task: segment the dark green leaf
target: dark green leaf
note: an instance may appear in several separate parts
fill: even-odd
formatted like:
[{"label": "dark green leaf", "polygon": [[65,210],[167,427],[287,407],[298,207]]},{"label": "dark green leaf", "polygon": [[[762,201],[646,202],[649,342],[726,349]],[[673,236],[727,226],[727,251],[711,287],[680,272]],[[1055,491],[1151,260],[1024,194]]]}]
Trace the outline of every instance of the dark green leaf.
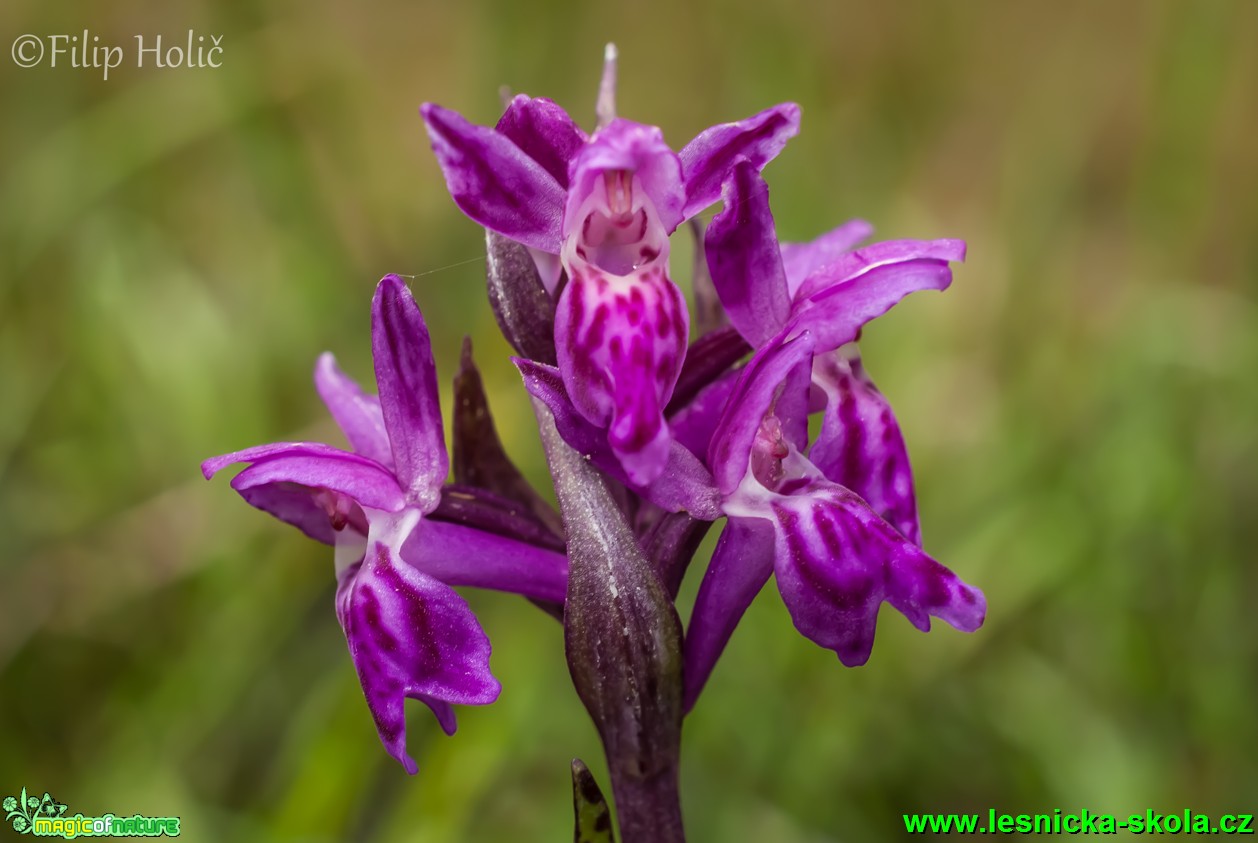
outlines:
[{"label": "dark green leaf", "polygon": [[579,759],[573,759],[572,764],[574,819],[574,843],[616,843],[612,824],[610,810],[601,790],[587,766]]}]

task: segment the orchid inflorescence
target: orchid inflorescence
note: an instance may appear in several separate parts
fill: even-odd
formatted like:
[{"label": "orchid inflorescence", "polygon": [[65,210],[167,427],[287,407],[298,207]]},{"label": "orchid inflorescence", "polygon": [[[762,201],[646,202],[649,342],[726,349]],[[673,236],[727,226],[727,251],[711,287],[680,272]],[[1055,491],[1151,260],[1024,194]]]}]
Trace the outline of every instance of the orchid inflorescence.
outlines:
[{"label": "orchid inflorescence", "polygon": [[[404,699],[427,704],[447,734],[455,732],[454,704],[486,704],[498,697],[487,636],[455,586],[476,586],[524,595],[562,620],[573,682],[603,737],[624,839],[681,840],[676,784],[681,719],[695,703],[741,616],[772,575],[798,631],[854,667],[869,659],[880,604],[888,602],[924,632],[932,615],[965,632],[984,622],[985,597],[923,551],[908,453],[889,404],[867,375],[856,347],[863,326],[915,290],[947,288],[966,245],[959,240],[901,240],[862,245],[872,227],[852,220],[806,244],[779,242],[762,171],[799,129],[800,107],[780,104],[738,122],[711,126],[675,153],[658,129],[615,116],[615,50],[609,47],[591,135],[550,99],[515,96],[494,128],[474,125],[453,111],[428,103],[420,109],[449,190],[459,209],[486,229],[489,298],[533,403],[560,506],[558,514],[509,461],[497,437],[467,341],[455,387],[453,483],[449,470],[431,341],[423,316],[402,279],[391,274],[379,282],[372,305],[372,343],[378,396],[365,393],[324,353],[315,366],[315,385],[351,448],[303,442],[263,445],[205,461],[206,478],[230,464],[247,464],[231,484],[248,502],[335,548],[336,611],[381,742],[412,774],[419,768],[406,751]],[[726,519],[683,636],[674,603],[682,577],[710,525]],[[684,296],[669,275],[669,237],[685,222],[700,239],[693,282],[696,339]],[[575,766],[578,805],[591,802],[589,772]],[[695,216],[719,201],[723,206],[705,230]],[[809,441],[809,416],[821,415],[816,439]]]}]

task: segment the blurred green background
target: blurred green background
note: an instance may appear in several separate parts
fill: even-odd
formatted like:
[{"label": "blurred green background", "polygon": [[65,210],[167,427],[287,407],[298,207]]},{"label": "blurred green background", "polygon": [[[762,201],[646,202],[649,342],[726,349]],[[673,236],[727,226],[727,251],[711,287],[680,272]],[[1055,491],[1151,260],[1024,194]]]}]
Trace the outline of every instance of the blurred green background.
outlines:
[{"label": "blurred green background", "polygon": [[[181,816],[188,841],[565,841],[572,835],[567,760],[580,755],[607,784],[596,737],[568,683],[558,624],[521,600],[495,594],[468,594],[492,640],[503,696],[493,707],[460,710],[460,733],[447,739],[418,705],[411,710],[410,745],[422,771],[411,779],[379,747],[333,613],[331,553],[199,477],[201,458],[258,443],[302,437],[340,442],[309,382],[315,355],[333,349],[348,372],[370,382],[369,297],[383,273],[412,274],[447,384],[463,333],[473,335],[506,446],[539,484],[547,483],[528,406],[484,298],[481,233],[448,200],[415,108],[432,99],[486,124],[497,118],[499,85],[555,99],[590,126],[603,42],[621,46],[620,113],[661,127],[676,148],[702,128],[790,99],[804,106],[803,133],[767,171],[782,236],[803,240],[856,215],[874,222],[882,238],[964,236],[971,252],[948,293],[916,295],[865,331],[866,364],[896,406],[915,462],[927,549],[987,593],[991,611],[981,632],[920,635],[888,608],[870,665],[852,671],[797,635],[772,588],[751,608],[686,729],[682,792],[691,840],[860,841],[903,837],[902,811],[1255,811],[1258,791],[1258,284],[1258,4],[1238,2],[621,3],[300,3],[6,2],[0,10],[3,37],[81,33],[126,48],[124,66],[113,71],[0,63],[0,536],[0,791],[49,790],[75,812]],[[223,36],[221,69],[136,69],[135,35],[183,40],[188,32]],[[684,280],[691,246],[677,237],[674,273]]]}]

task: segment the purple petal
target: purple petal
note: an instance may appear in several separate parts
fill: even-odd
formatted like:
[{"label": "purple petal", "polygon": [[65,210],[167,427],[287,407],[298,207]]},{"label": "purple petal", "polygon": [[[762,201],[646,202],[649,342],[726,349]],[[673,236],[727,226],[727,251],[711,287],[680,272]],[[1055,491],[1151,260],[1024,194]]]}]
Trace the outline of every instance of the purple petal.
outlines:
[{"label": "purple petal", "polygon": [[[687,349],[685,360],[666,413],[670,415],[681,410],[694,399],[699,392],[719,379],[729,374],[732,366],[753,350],[732,326],[726,325],[697,338]],[[696,453],[707,453],[705,449]]]},{"label": "purple petal", "polygon": [[547,252],[559,253],[561,240],[560,227],[566,193],[552,174],[503,135],[489,128],[474,125],[455,112],[428,103],[421,106],[421,112],[452,197],[463,212],[482,225],[527,245]]},{"label": "purple petal", "polygon": [[490,643],[466,603],[453,589],[403,563],[386,544],[373,541],[362,564],[345,570],[337,592],[337,612],[371,713],[384,748],[413,775],[419,767],[407,753],[404,698],[418,699],[431,707],[448,734],[453,732],[455,724],[450,704],[486,704],[496,700],[501,687],[489,670]]},{"label": "purple petal", "polygon": [[930,616],[937,617],[960,631],[973,632],[984,623],[987,608],[985,597],[980,590],[964,582],[946,567],[919,549],[906,543],[901,549],[905,552],[894,555],[889,562],[887,601],[900,612],[920,631],[927,632],[931,629]]},{"label": "purple petal", "polygon": [[780,247],[788,285],[793,296],[808,276],[817,270],[836,261],[845,253],[873,234],[873,226],[866,221],[857,219],[847,222],[807,243],[781,243]]},{"label": "purple petal", "polygon": [[740,372],[730,371],[700,391],[688,404],[669,419],[670,430],[674,440],[695,454],[707,455],[716,428],[737,382]]},{"label": "purple petal", "polygon": [[561,294],[556,314],[556,352],[567,393],[583,416],[595,426],[608,429],[609,443],[630,477],[639,485],[648,484],[661,474],[668,456],[670,440],[663,413],[681,370],[688,333],[688,315],[684,299],[675,285],[664,275],[662,267],[653,264],[625,278],[609,277],[592,265],[583,263]]},{"label": "purple petal", "polygon": [[[452,705],[443,701],[421,695],[416,698],[430,709],[437,720],[440,727],[446,735],[453,736],[457,730],[457,721],[455,712]],[[407,755],[405,762],[394,754],[395,759],[401,761],[411,775],[418,771],[417,765],[413,770],[407,765],[407,761],[414,763]]]},{"label": "purple petal", "polygon": [[777,338],[755,354],[744,368],[721,417],[711,443],[708,462],[721,493],[728,496],[738,487],[747,471],[755,438],[765,416],[772,408],[786,385],[802,391],[806,386],[813,345],[811,336],[805,333],[786,341]]},{"label": "purple petal", "polygon": [[664,471],[670,448],[671,439],[661,403],[654,393],[655,382],[651,373],[638,370],[631,370],[617,377],[617,390],[612,422],[607,436],[613,452],[631,481],[638,485],[645,485],[652,482]]},{"label": "purple petal", "polygon": [[539,600],[561,603],[565,600],[567,581],[567,559],[562,554],[469,527],[425,519],[414,530],[402,548],[402,559],[425,574],[452,586],[469,586],[519,594]]},{"label": "purple petal", "polygon": [[823,390],[827,399],[820,433],[809,454],[809,459],[831,480],[851,490],[861,497],[882,517],[913,543],[920,546],[921,540],[911,469],[904,440],[889,403],[868,377],[858,356],[846,356],[840,351],[817,356],[814,361],[813,382]]},{"label": "purple petal", "polygon": [[382,465],[364,457],[317,443],[278,443],[248,449],[208,460],[202,464],[202,470],[207,479],[229,464],[254,463],[234,479],[232,485],[238,491],[274,483],[297,484],[314,490],[325,489],[341,494],[365,507],[396,512],[405,506],[405,500],[394,476]]},{"label": "purple petal", "polygon": [[[277,519],[296,527],[309,537],[328,545],[335,544],[337,532],[332,525],[328,510],[309,487],[281,482],[253,485],[250,478],[246,478],[237,490],[243,499],[252,506],[271,515]],[[235,486],[240,477],[249,473],[253,469],[247,469],[232,481]],[[362,526],[365,535],[365,521],[361,521]]]},{"label": "purple petal", "polygon": [[629,483],[629,487],[650,502],[669,512],[685,512],[697,519],[711,521],[719,517],[719,496],[710,472],[694,454],[676,442],[671,442],[664,473],[646,488],[636,487]]},{"label": "purple petal", "polygon": [[423,512],[430,512],[437,504],[448,470],[448,460],[444,440],[435,367],[429,335],[421,313],[405,283],[397,275],[388,275],[379,283],[373,302],[373,354],[383,417],[390,441],[399,484],[404,488],[409,502],[418,505]]},{"label": "purple petal", "polygon": [[354,451],[389,468],[393,468],[393,457],[383,418],[379,400],[376,396],[365,394],[357,384],[339,369],[332,354],[327,352],[318,358],[314,376],[316,388],[332,416],[347,438]]},{"label": "purple petal", "polygon": [[887,599],[920,630],[927,631],[932,614],[964,631],[973,631],[981,624],[986,607],[981,592],[969,586],[898,533],[855,495],[837,484],[818,482],[790,498],[771,505],[777,534],[775,572],[783,598],[799,631],[817,644],[835,651],[844,665],[852,667],[866,663],[872,649],[879,606]]},{"label": "purple petal", "polygon": [[745,158],[737,162],[723,192],[724,209],[710,222],[705,239],[705,252],[713,283],[732,323],[754,347],[764,343],[784,326],[790,314],[791,302],[768,199],[768,188],[753,163]]},{"label": "purple petal", "polygon": [[714,126],[697,135],[680,153],[686,184],[686,200],[684,216],[689,218],[715,202],[736,160],[741,157],[748,159],[757,172],[780,153],[789,139],[799,133],[800,107],[793,103],[784,103],[768,109],[741,121]]},{"label": "purple petal", "polygon": [[685,676],[684,710],[689,713],[740,619],[773,572],[774,531],[769,521],[757,518],[730,518],[720,537],[700,587],[685,637]]},{"label": "purple petal", "polygon": [[596,453],[606,460],[610,455],[610,450],[606,444],[606,432],[590,423],[575,407],[565,388],[562,376],[557,368],[522,358],[512,357],[512,361],[521,374],[527,391],[547,405],[555,417],[556,425],[565,441],[576,450],[584,455],[593,457]]},{"label": "purple petal", "polygon": [[813,332],[818,352],[833,350],[856,339],[863,325],[885,313],[909,293],[926,289],[944,290],[952,283],[952,271],[945,260],[920,259],[881,265],[835,284],[823,288],[796,302],[791,321],[791,330],[805,330]]},{"label": "purple petal", "polygon": [[[257,463],[242,471],[231,482],[232,487],[248,500],[255,496],[245,495],[246,491],[276,484],[292,484],[308,488],[330,518],[349,519],[351,504],[387,512],[396,512],[404,508],[405,502],[395,481],[379,464],[357,465],[349,462],[297,456],[268,459]],[[332,497],[325,506],[317,497],[321,491],[334,493],[344,499]]]},{"label": "purple petal", "polygon": [[681,178],[681,163],[676,154],[665,143],[660,129],[617,118],[594,134],[570,165],[571,183],[563,219],[563,232],[568,236],[581,221],[577,218],[583,206],[596,189],[607,171],[623,171],[633,173],[653,205],[660,221],[667,233],[671,233],[683,219],[682,212],[685,196]]},{"label": "purple petal", "polygon": [[774,506],[777,525],[776,560],[775,567],[780,591],[798,630],[817,644],[835,651],[844,665],[851,667],[865,664],[872,649],[879,606],[886,595],[881,548],[859,518],[847,510],[801,499],[796,506]]},{"label": "purple petal", "polygon": [[357,456],[340,449],[321,443],[299,442],[281,442],[257,446],[206,459],[201,464],[202,475],[208,480],[228,466],[239,463],[250,463],[276,456],[296,456],[300,455],[338,457],[344,456],[353,457]]},{"label": "purple petal", "polygon": [[959,262],[964,261],[966,253],[965,241],[954,239],[939,239],[930,241],[908,240],[882,241],[857,250],[840,253],[833,260],[811,271],[798,285],[797,298],[802,299],[815,295],[835,286],[849,283],[863,275],[879,268],[916,261]]},{"label": "purple petal", "polygon": [[664,510],[671,512],[687,512],[696,518],[713,521],[720,513],[718,496],[710,474],[692,453],[676,442],[671,441],[663,471],[657,479],[645,485],[636,484],[629,476],[608,442],[606,432],[590,423],[577,411],[564,387],[560,373],[554,368],[518,358],[512,360],[521,372],[527,390],[550,408],[559,434],[571,447],[591,460],[595,466]]},{"label": "purple petal", "polygon": [[497,132],[512,141],[519,149],[549,172],[562,188],[567,188],[570,162],[588,139],[585,133],[560,106],[548,99],[517,95],[511,101],[495,128]]}]

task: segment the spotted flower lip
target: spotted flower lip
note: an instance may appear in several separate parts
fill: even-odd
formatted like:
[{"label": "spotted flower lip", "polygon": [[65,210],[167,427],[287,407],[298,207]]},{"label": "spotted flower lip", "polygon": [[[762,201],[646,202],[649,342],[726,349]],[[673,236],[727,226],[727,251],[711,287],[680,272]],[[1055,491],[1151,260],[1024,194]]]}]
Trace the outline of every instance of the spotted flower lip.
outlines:
[{"label": "spotted flower lip", "polygon": [[720,516],[719,500],[711,474],[691,451],[677,441],[670,442],[664,471],[658,479],[640,486],[626,473],[610,447],[606,431],[592,425],[582,417],[565,390],[560,372],[554,367],[519,358],[513,358],[529,393],[546,404],[553,414],[556,427],[564,440],[601,470],[666,512],[687,512],[698,519],[714,520]]},{"label": "spotted flower lip", "polygon": [[353,453],[322,444],[301,442],[264,445],[206,460],[201,467],[207,479],[230,464],[247,463],[231,484],[247,502],[336,548],[337,611],[369,708],[385,748],[413,774],[419,768],[406,752],[404,698],[416,699],[429,706],[448,735],[457,728],[452,704],[485,704],[496,700],[501,687],[489,670],[490,642],[465,601],[450,585],[477,585],[559,603],[564,599],[567,572],[565,556],[507,537],[430,518],[441,502],[448,467],[430,338],[422,315],[401,278],[386,275],[377,288],[372,311],[373,354],[380,397],[368,395],[338,369],[331,355],[320,356],[315,372],[316,388],[354,449]]},{"label": "spotted flower lip", "polygon": [[986,603],[981,591],[966,584],[894,528],[858,495],[829,478],[802,453],[807,446],[806,412],[815,340],[808,331],[792,335],[785,331],[762,346],[740,374],[712,441],[709,457],[728,521],[699,590],[686,638],[685,661],[685,706],[691,709],[739,619],[770,576],[776,576],[778,588],[797,628],[804,636],[833,651],[846,666],[864,665],[871,653],[879,605],[888,601],[918,629],[928,632],[932,615],[965,632],[977,629],[985,619]]},{"label": "spotted flower lip", "polygon": [[828,478],[856,492],[915,544],[921,541],[911,470],[903,438],[891,408],[865,371],[854,344],[864,325],[886,312],[907,294],[924,289],[946,290],[952,279],[950,263],[965,260],[965,243],[954,239],[888,241],[857,248],[873,231],[865,221],[853,220],[806,244],[779,244],[768,200],[768,189],[752,161],[739,161],[722,189],[725,207],[708,228],[705,245],[713,282],[734,326],[755,347],[782,331],[811,333],[815,348],[812,378],[814,395],[824,407],[823,426],[809,457]]},{"label": "spotted flower lip", "polygon": [[[607,430],[610,447],[631,481],[644,486],[659,477],[668,462],[670,432],[663,416],[682,367],[689,334],[689,317],[682,294],[668,276],[669,236],[679,225],[717,200],[725,178],[736,161],[762,169],[798,130],[799,106],[784,103],[737,122],[710,127],[676,153],[665,143],[661,129],[614,116],[614,52],[610,52],[599,101],[600,127],[587,136],[555,102],[519,95],[512,100],[495,128],[475,126],[453,111],[428,103],[420,110],[455,204],[473,220],[530,248],[546,288],[558,296],[554,332],[559,369],[573,404],[587,421]],[[560,290],[561,269],[568,281]]]}]

